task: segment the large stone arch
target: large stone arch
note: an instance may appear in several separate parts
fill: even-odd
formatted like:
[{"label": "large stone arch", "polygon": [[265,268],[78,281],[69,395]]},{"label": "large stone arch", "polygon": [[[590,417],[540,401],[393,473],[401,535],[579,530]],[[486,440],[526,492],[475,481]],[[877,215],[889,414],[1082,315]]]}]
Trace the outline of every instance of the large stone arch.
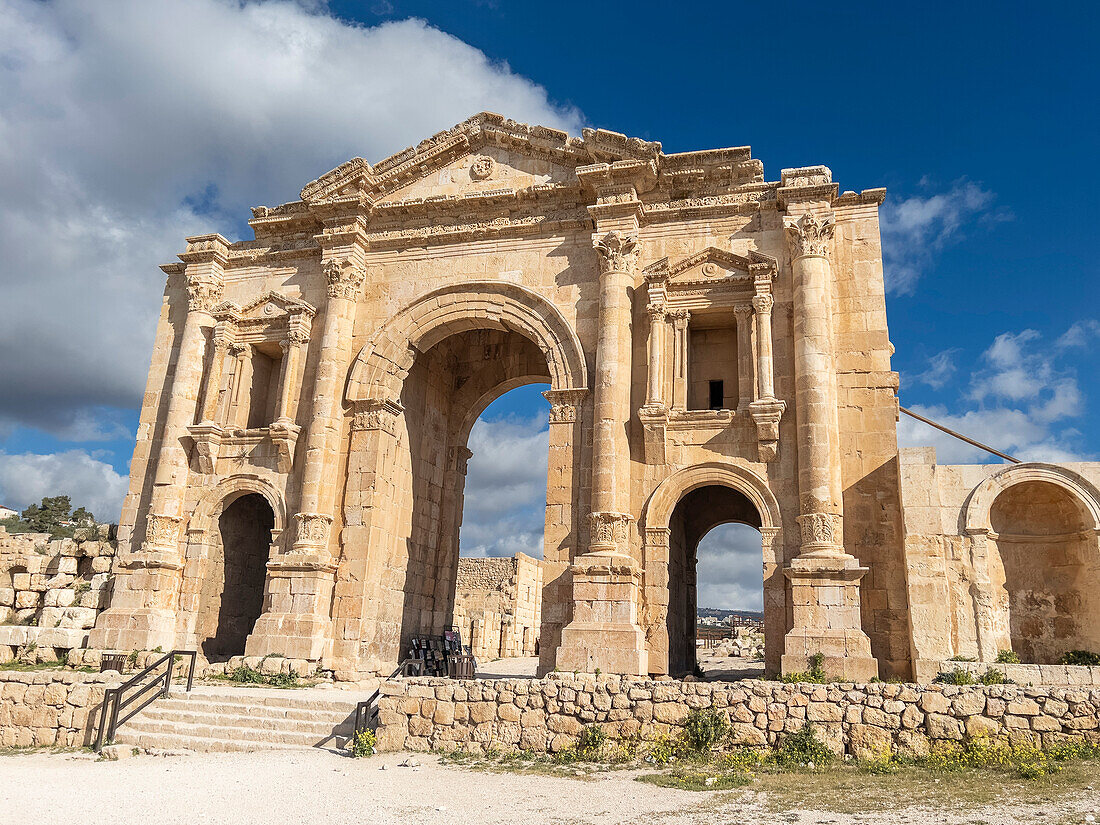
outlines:
[{"label": "large stone arch", "polygon": [[217,519],[221,512],[238,497],[251,493],[259,494],[267,500],[274,514],[275,523],[274,532],[280,535],[286,526],[286,504],[283,492],[269,480],[257,474],[240,474],[224,478],[204,493],[197,504],[188,524],[188,534],[208,534],[212,527],[217,527]]},{"label": "large stone arch", "polygon": [[653,492],[646,504],[644,520],[646,528],[668,528],[673,511],[685,494],[704,486],[713,485],[729,487],[745,495],[755,506],[760,516],[762,529],[781,529],[781,519],[778,502],[765,480],[748,468],[728,462],[712,461],[684,468],[673,473],[664,479]]},{"label": "large stone arch", "polygon": [[972,491],[965,506],[963,515],[964,531],[969,534],[991,532],[990,512],[994,502],[999,495],[1010,487],[1027,482],[1046,482],[1063,488],[1078,500],[1091,520],[1091,528],[1100,535],[1100,491],[1081,475],[1067,468],[1047,463],[1029,462],[1010,466],[987,478]]},{"label": "large stone arch", "polygon": [[499,329],[519,333],[535,343],[546,357],[553,390],[586,388],[588,384],[587,362],[576,332],[554,304],[531,290],[508,282],[474,281],[442,287],[422,295],[387,321],[358,354],[349,374],[346,396],[349,403],[373,400],[382,401],[396,396],[418,353],[426,351],[450,335],[472,329]]},{"label": "large stone arch", "polygon": [[769,671],[779,671],[783,637],[786,630],[786,583],[781,572],[783,555],[781,535],[782,521],[777,499],[764,479],[748,468],[731,462],[711,461],[683,468],[667,476],[651,494],[644,508],[643,552],[646,576],[643,621],[650,657],[650,670],[655,673],[668,673],[670,649],[669,623],[671,522],[677,507],[686,496],[705,487],[722,487],[740,493],[755,509],[759,517],[764,587],[766,665]]}]

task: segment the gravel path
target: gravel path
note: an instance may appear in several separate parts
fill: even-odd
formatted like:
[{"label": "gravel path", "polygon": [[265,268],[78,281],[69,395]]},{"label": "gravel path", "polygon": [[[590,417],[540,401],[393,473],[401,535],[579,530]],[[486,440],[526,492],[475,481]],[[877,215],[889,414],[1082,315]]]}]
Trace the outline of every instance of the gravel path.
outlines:
[{"label": "gravel path", "polygon": [[804,810],[770,813],[749,793],[696,793],[661,788],[633,781],[630,773],[617,772],[586,780],[533,775],[495,774],[438,765],[433,757],[418,755],[419,768],[399,767],[406,754],[389,754],[359,761],[320,750],[290,753],[213,754],[133,757],[116,762],[94,762],[88,755],[34,753],[0,756],[0,823],[64,824],[93,821],[97,825],[232,823],[236,825],[283,823],[369,823],[373,825],[540,825],[638,823],[646,824],[751,822],[779,825],[936,824],[990,823],[1081,823],[1100,803],[1100,795],[1088,791],[1066,801],[952,811],[911,808],[853,816]]}]

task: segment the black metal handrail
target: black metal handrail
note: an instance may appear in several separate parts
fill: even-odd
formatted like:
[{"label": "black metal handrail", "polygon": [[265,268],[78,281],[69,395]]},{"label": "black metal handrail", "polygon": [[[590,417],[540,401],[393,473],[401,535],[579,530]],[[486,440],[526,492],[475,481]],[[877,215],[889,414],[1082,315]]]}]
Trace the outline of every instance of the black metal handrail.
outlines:
[{"label": "black metal handrail", "polygon": [[[357,703],[354,718],[353,736],[352,743],[356,740],[361,732],[369,729],[376,721],[378,714],[377,703],[381,693],[381,686],[367,699]],[[422,663],[418,660],[407,659],[401,663],[385,681],[392,679],[399,675],[408,675],[408,668],[419,665],[420,675],[422,675]]]},{"label": "black metal handrail", "polygon": [[[106,689],[100,711],[100,721],[93,749],[98,753],[105,744],[111,744],[119,726],[134,716],[158,698],[169,694],[176,656],[188,656],[190,660],[187,677],[186,691],[191,692],[198,651],[174,650],[160,658],[119,686]],[[154,678],[142,684],[143,680],[167,663],[164,674],[156,673]],[[127,711],[120,720],[120,711],[127,709],[142,696],[146,697],[140,704]],[[124,698],[123,693],[137,687],[135,692]],[[150,695],[146,695],[155,688],[160,689]]]}]

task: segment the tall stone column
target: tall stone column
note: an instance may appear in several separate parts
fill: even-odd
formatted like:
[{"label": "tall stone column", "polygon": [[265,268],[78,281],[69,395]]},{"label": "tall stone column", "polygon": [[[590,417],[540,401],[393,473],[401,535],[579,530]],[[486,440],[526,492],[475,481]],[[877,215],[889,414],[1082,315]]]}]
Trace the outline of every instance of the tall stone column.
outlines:
[{"label": "tall stone column", "polygon": [[593,239],[600,266],[600,282],[595,373],[590,538],[587,552],[575,559],[573,567],[573,621],[563,629],[557,660],[559,668],[587,671],[597,668],[614,673],[645,674],[648,668],[645,638],[637,620],[642,572],[630,553],[631,526],[629,445],[625,426],[630,417],[632,304],[630,296],[637,256],[637,241],[635,235],[614,230]]},{"label": "tall stone column", "polygon": [[175,643],[175,629],[183,560],[181,544],[185,527],[184,499],[190,470],[188,444],[191,437],[189,427],[195,423],[205,367],[206,329],[213,325],[212,309],[222,300],[224,267],[228,261],[228,242],[219,235],[189,237],[187,251],[180,256],[186,265],[184,272],[188,307],[182,320],[176,364],[171,383],[163,397],[167,404],[144,535],[140,548],[120,553],[116,562],[116,578],[110,608],[100,615],[88,644],[99,649],[171,649]]},{"label": "tall stone column", "polygon": [[820,218],[808,211],[787,225],[793,272],[795,388],[801,540],[801,553],[784,572],[791,581],[794,628],[786,635],[783,670],[803,669],[811,655],[824,654],[826,672],[842,679],[865,680],[877,675],[877,662],[871,657],[869,640],[861,627],[859,580],[869,571],[844,551],[842,528],[842,495],[839,462],[839,436],[835,406],[837,397],[831,324],[832,302],[832,273],[828,255],[833,234],[832,215]]},{"label": "tall stone column", "polygon": [[351,340],[357,300],[365,276],[361,266],[347,259],[330,258],[322,265],[329,286],[315,382],[311,396],[311,417],[308,425],[298,511],[294,516],[294,540],[290,551],[268,562],[268,579],[264,610],[246,644],[246,655],[282,655],[288,658],[318,660],[328,652],[336,559],[330,548],[337,488],[338,449],[343,419],[342,392],[351,352]]}]

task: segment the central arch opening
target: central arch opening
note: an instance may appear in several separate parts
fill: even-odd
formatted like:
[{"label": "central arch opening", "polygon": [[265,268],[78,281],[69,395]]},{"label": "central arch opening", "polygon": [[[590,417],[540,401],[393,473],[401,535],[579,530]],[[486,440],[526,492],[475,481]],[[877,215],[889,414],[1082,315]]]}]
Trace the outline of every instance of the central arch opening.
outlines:
[{"label": "central arch opening", "polygon": [[[492,610],[487,596],[483,614],[497,614],[494,628],[482,621],[480,639],[471,639],[476,631],[470,609],[461,610],[456,624],[455,604],[460,568],[459,555],[472,446],[494,452],[493,465],[475,473],[474,482],[482,485],[474,504],[476,521],[465,534],[471,555],[509,556],[520,550],[532,558],[537,546],[541,557],[541,531],[525,530],[532,535],[519,536],[501,517],[500,507],[518,492],[507,477],[510,472],[530,482],[532,464],[541,471],[542,504],[545,508],[546,446],[540,456],[518,455],[508,449],[508,438],[521,442],[507,425],[474,431],[475,423],[488,407],[508,392],[536,384],[547,387],[551,379],[546,357],[535,343],[519,333],[497,329],[474,329],[452,334],[417,356],[400,393],[408,439],[408,461],[400,484],[407,490],[408,514],[401,527],[407,554],[404,576],[399,659],[407,657],[422,636],[438,636],[460,623],[465,644],[480,642],[483,659],[489,650],[511,654],[522,648],[524,636],[533,643],[533,633],[514,616],[501,616],[505,609]],[[497,577],[507,581],[515,577],[502,569]]]},{"label": "central arch opening", "polygon": [[222,661],[237,655],[243,655],[246,641],[262,611],[266,572],[275,521],[273,510],[264,496],[253,493],[238,497],[224,508],[219,518],[218,542],[210,550],[202,586],[197,630],[203,654],[209,661]]},{"label": "central arch opening", "polygon": [[[709,624],[701,624],[700,607],[714,609],[723,620],[735,610],[754,620],[763,607],[763,564],[760,514],[750,500],[738,490],[720,485],[706,485],[690,491],[677,503],[669,522],[669,598],[667,626],[669,642],[669,674],[680,676],[696,672],[700,659],[699,641],[709,646]],[[714,676],[734,678],[754,674],[730,672],[732,668],[719,665]],[[734,637],[738,634],[728,623],[716,622],[714,637],[726,629],[725,636]],[[722,600],[722,605],[701,604],[700,593],[707,599]],[[762,633],[762,627],[754,622],[749,627]],[[755,565],[756,574],[748,573]],[[744,606],[735,603],[744,600]]]}]

